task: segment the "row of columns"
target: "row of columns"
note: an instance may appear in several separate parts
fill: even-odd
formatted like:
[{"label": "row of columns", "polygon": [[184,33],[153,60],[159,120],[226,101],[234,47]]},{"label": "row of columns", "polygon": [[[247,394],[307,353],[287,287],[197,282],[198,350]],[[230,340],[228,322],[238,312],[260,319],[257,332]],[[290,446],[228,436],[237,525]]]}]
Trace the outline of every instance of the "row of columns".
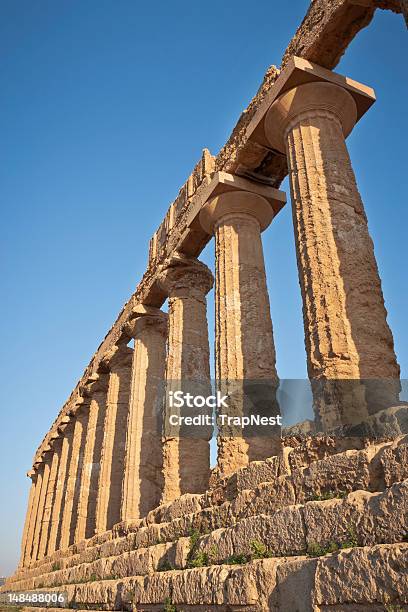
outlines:
[{"label": "row of columns", "polygon": [[[156,308],[140,305],[135,309],[120,341],[103,359],[96,374],[84,388],[74,417],[66,417],[59,433],[32,478],[26,523],[23,536],[21,564],[25,566],[55,551],[113,527],[118,522],[138,519],[161,502],[171,501],[184,493],[200,493],[208,487],[210,471],[209,448],[211,428],[198,438],[179,437],[162,430],[159,388],[163,381],[175,388],[193,381],[210,389],[210,375],[206,296],[213,284],[212,274],[202,262],[178,254],[158,273],[157,282],[168,297],[168,315]],[[392,335],[387,323],[379,275],[365,213],[344,140],[356,122],[356,106],[351,94],[336,84],[316,82],[301,85],[286,92],[271,106],[265,121],[265,134],[272,148],[287,154],[291,187],[296,248],[302,297],[308,370],[311,381],[333,381],[333,393],[315,397],[316,418],[325,430],[342,423],[345,416],[362,420],[370,411],[368,402],[364,413],[358,389],[351,398],[335,385],[338,379],[388,378],[387,401],[398,400],[399,370],[394,351]],[[216,377],[228,390],[235,381],[268,381],[272,408],[278,381],[261,235],[273,218],[272,208],[264,197],[247,191],[229,191],[209,199],[199,215],[203,229],[215,237]],[[280,452],[279,439],[238,437],[221,430],[218,437],[218,471],[222,477],[255,459],[262,459]],[[134,338],[134,349],[127,347],[128,338]]]}]

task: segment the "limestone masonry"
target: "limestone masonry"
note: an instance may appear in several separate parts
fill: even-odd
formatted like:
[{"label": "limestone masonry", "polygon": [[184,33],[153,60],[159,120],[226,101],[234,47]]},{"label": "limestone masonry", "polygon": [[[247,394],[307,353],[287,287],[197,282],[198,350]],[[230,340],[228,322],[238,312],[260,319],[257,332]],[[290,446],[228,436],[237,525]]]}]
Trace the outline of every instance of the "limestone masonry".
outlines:
[{"label": "limestone masonry", "polygon": [[[206,149],[149,243],[148,267],[134,294],[130,297],[36,452],[29,475],[32,482],[22,540],[20,565],[0,591],[66,591],[69,609],[142,611],[349,612],[408,610],[408,406],[400,401],[400,374],[386,312],[374,250],[345,139],[376,100],[373,89],[332,71],[354,36],[370,22],[377,7],[408,15],[404,0],[314,0],[284,55],[281,70],[271,65],[260,88],[216,158]],[[266,414],[279,415],[274,338],[261,235],[286,203],[286,195],[278,189],[285,175],[289,176],[308,369],[313,395],[314,420],[277,430],[275,435],[238,433],[228,424],[219,427],[217,465],[210,470],[210,443],[214,428],[206,424],[195,437],[164,425],[173,405],[164,394],[197,385],[203,395],[211,394],[206,294],[215,290],[216,378],[220,394],[233,398],[227,409],[235,416],[247,415],[249,399],[266,397]],[[215,276],[197,257],[213,237],[215,246]],[[160,309],[168,299],[168,314]]]}]

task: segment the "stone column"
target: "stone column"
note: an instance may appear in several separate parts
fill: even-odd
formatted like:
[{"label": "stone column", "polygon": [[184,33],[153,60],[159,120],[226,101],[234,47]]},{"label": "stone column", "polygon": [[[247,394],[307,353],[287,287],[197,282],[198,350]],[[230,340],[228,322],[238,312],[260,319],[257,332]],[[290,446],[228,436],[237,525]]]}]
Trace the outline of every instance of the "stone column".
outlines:
[{"label": "stone column", "polygon": [[85,436],[88,417],[88,405],[83,403],[76,412],[73,418],[74,423],[73,428],[72,444],[66,477],[66,487],[63,502],[63,508],[61,527],[61,535],[58,549],[67,549],[74,541],[74,537],[76,525],[77,511],[76,507],[78,500],[78,491],[81,475],[85,442]]},{"label": "stone column", "polygon": [[59,459],[61,451],[62,439],[58,438],[53,441],[52,446],[52,456],[49,476],[45,500],[44,510],[42,520],[40,535],[40,541],[38,553],[38,559],[42,559],[47,553],[47,549],[52,510],[53,506],[57,483]]},{"label": "stone column", "polygon": [[[394,350],[392,334],[386,320],[386,313],[378,270],[363,204],[358,189],[344,138],[351,132],[357,117],[356,102],[346,89],[328,82],[314,82],[300,85],[283,94],[269,109],[265,122],[265,134],[273,147],[287,154],[291,186],[294,224],[299,276],[303,300],[304,325],[309,377],[314,381],[323,380],[329,381],[322,395],[314,395],[318,422],[326,430],[341,424],[361,422],[367,415],[367,409],[371,413],[398,400],[399,384],[399,369]],[[361,387],[350,382],[357,379],[388,379],[388,384],[383,380],[373,391],[369,388],[364,401]]]},{"label": "stone column", "polygon": [[30,527],[30,523],[33,519],[34,511],[34,505],[36,489],[37,475],[34,469],[29,475],[31,480],[31,484],[27,508],[26,518],[25,521],[21,546],[21,556],[20,560],[19,567],[25,567],[26,561],[26,550],[28,546],[28,538]]},{"label": "stone column", "polygon": [[[210,390],[210,375],[208,329],[206,310],[206,295],[213,285],[213,277],[207,266],[195,259],[176,254],[167,265],[163,268],[158,276],[158,281],[168,297],[168,314],[169,320],[168,343],[168,351],[166,367],[166,382],[168,390],[198,389],[200,393],[208,394]],[[164,444],[163,471],[164,481],[163,502],[171,501],[184,493],[203,493],[208,487],[210,470],[209,441],[213,430],[204,428],[182,432],[178,435],[165,435]],[[168,407],[165,407],[165,420],[169,414]]]},{"label": "stone column", "polygon": [[158,404],[159,394],[165,378],[167,323],[167,315],[157,308],[138,306],[133,313],[134,317],[126,327],[127,334],[134,339],[134,346],[126,443],[125,465],[122,498],[121,520],[128,521],[146,516],[148,512],[159,505],[163,489],[162,475],[163,465],[161,418]]},{"label": "stone column", "polygon": [[70,462],[72,446],[73,430],[73,424],[69,417],[65,416],[63,424],[58,428],[62,435],[61,451],[59,463],[55,494],[53,504],[50,521],[49,534],[47,550],[47,555],[53,554],[56,550],[60,548],[59,544],[61,536],[62,518],[64,514],[64,507],[63,503],[67,486],[68,468]]},{"label": "stone column", "polygon": [[33,509],[30,518],[30,522],[27,537],[27,541],[25,553],[25,558],[24,565],[25,567],[29,566],[34,559],[32,554],[33,548],[35,528],[37,520],[43,477],[44,463],[41,463],[36,472],[36,487],[34,496]]},{"label": "stone column", "polygon": [[123,476],[127,419],[129,402],[131,366],[133,350],[122,344],[114,347],[106,356],[100,365],[101,371],[109,371],[109,384],[108,388],[100,471],[96,512],[96,532],[100,533],[112,528],[114,524],[120,522],[120,514]]},{"label": "stone column", "polygon": [[34,562],[39,558],[38,555],[40,540],[43,517],[48,484],[50,472],[50,457],[48,452],[44,458],[42,473],[42,479],[40,495],[39,495],[36,519],[33,540],[31,555],[31,561]]},{"label": "stone column", "polygon": [[84,389],[84,396],[90,400],[84,455],[78,503],[78,514],[74,541],[78,542],[83,539],[90,538],[95,534],[96,520],[96,505],[103,437],[103,431],[106,403],[106,394],[108,386],[108,378],[106,374],[96,375]]},{"label": "stone column", "polygon": [[[266,412],[273,416],[278,412],[275,396],[278,382],[275,364],[275,352],[261,237],[261,232],[273,221],[273,209],[266,199],[254,193],[236,190],[224,193],[209,200],[200,213],[200,222],[207,233],[215,235],[216,263],[216,376],[219,386],[235,397],[235,404],[230,411],[238,415],[244,411],[248,388],[252,386],[251,396],[258,382],[262,398],[268,402]],[[220,476],[226,476],[253,460],[261,460],[280,452],[280,428],[272,436],[244,436],[225,428],[220,430],[218,441],[218,468]]]}]

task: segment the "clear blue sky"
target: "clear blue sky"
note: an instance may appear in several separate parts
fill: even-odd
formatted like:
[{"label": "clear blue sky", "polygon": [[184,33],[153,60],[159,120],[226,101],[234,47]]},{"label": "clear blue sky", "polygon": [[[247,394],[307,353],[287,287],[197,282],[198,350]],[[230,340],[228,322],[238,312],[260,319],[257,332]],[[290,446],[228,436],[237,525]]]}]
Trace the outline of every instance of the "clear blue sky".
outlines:
[{"label": "clear blue sky", "polygon": [[[2,214],[1,275],[3,290],[1,309],[2,434],[1,438],[0,575],[10,573],[17,562],[29,481],[25,476],[35,450],[104,335],[145,270],[148,241],[205,147],[217,153],[260,83],[267,66],[279,63],[286,45],[306,12],[308,0],[285,2],[258,1],[253,11],[243,0],[208,0],[205,4],[183,0],[153,3],[105,0],[2,0],[0,7],[0,77],[1,81],[0,132],[0,197]],[[374,87],[379,100],[358,125],[348,143],[367,212],[383,282],[383,287],[403,376],[408,378],[408,359],[406,315],[408,309],[406,171],[404,127],[407,90],[405,25],[402,17],[378,10],[374,22],[355,39],[337,70]],[[288,205],[263,236],[280,377],[305,377],[305,354],[290,209]],[[202,257],[213,268],[212,247]]]}]

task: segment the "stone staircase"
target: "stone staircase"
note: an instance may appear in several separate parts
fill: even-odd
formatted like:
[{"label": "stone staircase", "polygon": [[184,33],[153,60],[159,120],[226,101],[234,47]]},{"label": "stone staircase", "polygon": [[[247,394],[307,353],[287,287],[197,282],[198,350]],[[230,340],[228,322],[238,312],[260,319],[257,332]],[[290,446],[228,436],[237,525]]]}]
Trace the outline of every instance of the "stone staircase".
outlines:
[{"label": "stone staircase", "polygon": [[67,591],[70,608],[93,610],[176,611],[260,611],[273,610],[285,612],[328,611],[408,611],[408,436],[373,444],[355,439],[353,450],[342,450],[348,442],[325,437],[306,440],[286,438],[283,456],[249,464],[202,495],[185,495],[150,512],[145,519],[116,525],[113,530],[94,536],[33,564],[11,577],[2,590]]}]

